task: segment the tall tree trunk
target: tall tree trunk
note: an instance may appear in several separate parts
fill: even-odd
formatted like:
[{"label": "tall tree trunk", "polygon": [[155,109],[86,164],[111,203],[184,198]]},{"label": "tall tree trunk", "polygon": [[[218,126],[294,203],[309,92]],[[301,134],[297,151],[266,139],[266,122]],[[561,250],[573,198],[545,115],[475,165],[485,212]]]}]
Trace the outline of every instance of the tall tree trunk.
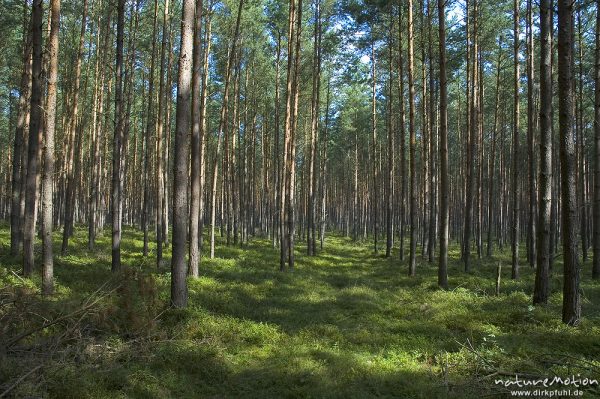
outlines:
[{"label": "tall tree trunk", "polygon": [[[65,161],[67,165],[67,183],[65,195],[65,213],[61,252],[63,256],[67,253],[69,237],[73,234],[74,215],[76,183],[76,171],[74,166],[77,160],[79,154],[78,150],[82,139],[78,134],[79,130],[78,122],[79,118],[79,105],[81,74],[82,61],[84,54],[85,37],[88,7],[88,1],[84,0],[83,5],[83,11],[79,39],[79,44],[75,64],[75,73],[72,91],[72,100],[70,112],[69,130],[68,134],[71,145],[69,149],[69,153]],[[80,119],[79,123],[83,123]]]},{"label": "tall tree trunk", "polygon": [[321,187],[320,191],[321,197],[321,210],[320,233],[320,249],[323,250],[327,223],[327,208],[328,190],[327,179],[328,147],[328,137],[330,97],[331,77],[328,78],[325,113],[324,129],[322,139],[321,172],[320,183]]},{"label": "tall tree trunk", "polygon": [[400,164],[399,168],[400,172],[400,179],[399,218],[399,229],[400,233],[399,254],[400,261],[404,261],[404,238],[405,230],[406,208],[407,179],[406,146],[406,133],[405,129],[406,121],[405,109],[404,86],[404,71],[403,48],[402,10],[403,6],[399,5],[398,28],[398,85],[399,119],[399,136]]},{"label": "tall tree trunk", "polygon": [[118,0],[117,11],[118,18],[117,23],[116,67],[115,72],[115,123],[113,147],[113,168],[112,173],[111,196],[112,236],[112,259],[111,268],[113,272],[117,272],[121,270],[121,220],[122,198],[120,189],[122,176],[121,167],[123,132],[123,77],[124,73],[123,62],[124,18],[125,0]]},{"label": "tall tree trunk", "polygon": [[588,246],[588,236],[587,227],[588,223],[587,206],[586,174],[585,133],[583,111],[583,84],[584,80],[583,67],[583,40],[581,28],[581,11],[579,7],[577,12],[578,40],[578,64],[579,79],[576,80],[578,89],[576,104],[576,124],[576,142],[578,146],[577,166],[578,172],[578,190],[580,217],[580,228],[582,257],[584,264],[587,260]]},{"label": "tall tree trunk", "polygon": [[[155,178],[156,200],[156,257],[157,267],[161,266],[163,250],[163,244],[166,238],[165,233],[168,229],[164,226],[167,222],[164,216],[166,185],[164,159],[163,140],[163,130],[165,123],[163,115],[163,109],[167,107],[167,115],[170,100],[165,104],[166,97],[165,92],[165,70],[170,71],[170,65],[165,66],[165,60],[167,48],[167,43],[170,29],[169,6],[170,0],[166,0],[164,5],[161,50],[160,62],[158,106],[156,136],[156,172]],[[169,124],[167,121],[167,129],[169,129]],[[171,93],[169,88],[166,93]],[[172,96],[168,94],[169,100]],[[168,85],[170,88],[170,79]]]},{"label": "tall tree trunk", "polygon": [[378,253],[378,234],[379,226],[378,222],[379,212],[378,206],[379,200],[379,185],[377,159],[377,121],[376,98],[376,56],[374,38],[371,47],[371,81],[371,114],[372,124],[371,159],[373,186],[373,195],[371,201],[373,226],[374,248],[374,252]]},{"label": "tall tree trunk", "polygon": [[[394,169],[394,134],[392,121],[393,99],[393,76],[392,72],[393,58],[393,44],[392,40],[393,34],[390,33],[388,45],[388,72],[389,76],[388,85],[387,113],[386,117],[387,121],[387,174],[385,184],[386,226],[386,257],[391,257],[393,242],[393,191]],[[394,32],[393,7],[390,7],[390,32]]]},{"label": "tall tree trunk", "polygon": [[478,98],[478,73],[479,69],[478,64],[477,33],[477,3],[475,0],[473,8],[473,30],[472,37],[473,45],[471,53],[472,60],[471,64],[470,105],[471,109],[469,113],[470,118],[469,127],[469,134],[467,156],[467,181],[465,201],[465,211],[464,234],[463,240],[464,252],[463,257],[465,265],[465,272],[470,272],[470,251],[471,231],[473,223],[473,211],[475,196],[476,185],[475,166],[475,158],[477,153],[478,131],[478,119],[479,115]]},{"label": "tall tree trunk", "polygon": [[577,252],[577,236],[576,232],[577,216],[575,146],[573,126],[574,122],[573,107],[573,30],[573,2],[569,0],[559,0],[558,5],[558,73],[559,107],[560,151],[561,177],[561,204],[564,275],[562,317],[564,323],[572,326],[579,324],[581,316],[581,307],[579,287],[580,275]]},{"label": "tall tree trunk", "polygon": [[191,152],[191,199],[189,221],[189,263],[188,272],[191,277],[198,277],[198,269],[200,253],[199,250],[199,228],[200,198],[202,194],[200,190],[200,183],[201,161],[200,157],[201,147],[201,125],[202,121],[201,108],[201,87],[202,81],[201,76],[202,62],[202,28],[203,0],[196,0],[196,14],[194,19],[194,23],[193,64],[192,89],[192,129]]},{"label": "tall tree trunk", "polygon": [[302,14],[302,0],[298,0],[296,15],[295,47],[294,54],[293,89],[293,96],[291,122],[291,131],[289,144],[288,171],[289,174],[287,184],[287,200],[288,224],[287,237],[288,265],[289,269],[293,271],[295,260],[294,246],[295,234],[295,190],[296,182],[295,178],[296,170],[296,136],[298,121],[299,90],[300,74],[301,42]]},{"label": "tall tree trunk", "polygon": [[[150,184],[149,180],[150,158],[150,137],[154,132],[156,125],[156,121],[154,113],[154,85],[155,69],[156,47],[156,40],[152,40],[151,61],[149,78],[148,79],[148,92],[147,97],[148,101],[147,118],[147,123],[144,135],[144,175],[142,224],[142,228],[144,236],[143,251],[143,256],[148,256],[149,236],[148,238],[149,210],[149,194]],[[158,13],[158,0],[154,0],[153,27],[153,33],[152,37],[156,38]]]},{"label": "tall tree trunk", "polygon": [[596,5],[597,9],[596,14],[595,43],[595,57],[594,80],[595,84],[594,123],[594,193],[593,216],[593,265],[592,276],[595,280],[600,278],[600,0],[596,0]]},{"label": "tall tree trunk", "polygon": [[194,0],[184,0],[182,11],[180,50],[178,72],[176,118],[174,149],[173,224],[171,271],[171,305],[178,308],[186,307],[188,298],[186,279],[186,265],[185,258],[186,252],[188,211],[187,207],[189,139],[189,135],[192,112],[191,106],[193,57],[194,19],[195,4]]},{"label": "tall tree trunk", "polygon": [[513,38],[514,44],[514,75],[513,77],[514,91],[513,127],[512,182],[512,224],[511,228],[512,232],[512,279],[519,279],[519,248],[520,206],[519,195],[520,191],[518,186],[519,170],[520,168],[519,159],[519,80],[520,76],[519,71],[519,49],[520,45],[519,32],[519,22],[520,0],[514,0],[514,34]]},{"label": "tall tree trunk", "polygon": [[527,238],[528,260],[531,267],[534,267],[536,257],[535,236],[536,238],[535,223],[536,189],[535,168],[536,162],[534,146],[534,129],[536,122],[535,116],[534,95],[534,52],[533,29],[533,13],[532,0],[527,0],[527,130],[528,152],[529,201]]},{"label": "tall tree trunk", "polygon": [[552,54],[552,0],[541,0],[540,5],[540,135],[540,156],[539,199],[537,238],[537,265],[533,300],[533,304],[546,304],[549,296],[549,273],[551,260],[550,241],[552,194],[552,70],[551,62]]},{"label": "tall tree trunk", "polygon": [[315,164],[316,160],[319,123],[320,87],[321,53],[321,28],[320,5],[320,0],[315,0],[315,17],[314,40],[313,56],[312,85],[311,120],[310,145],[308,179],[308,237],[307,241],[308,255],[316,255],[316,214],[316,180],[317,176]]},{"label": "tall tree trunk", "polygon": [[438,0],[439,40],[439,73],[440,95],[440,129],[439,134],[440,144],[439,148],[440,164],[440,228],[439,233],[440,247],[438,273],[438,286],[444,289],[448,289],[447,270],[448,252],[449,196],[448,155],[448,102],[447,83],[446,60],[446,19],[445,4],[446,0]]},{"label": "tall tree trunk", "polygon": [[289,152],[292,124],[292,97],[293,79],[292,75],[293,69],[294,42],[295,28],[294,21],[296,17],[296,0],[289,1],[288,22],[288,53],[287,66],[286,89],[286,102],[282,167],[280,186],[280,201],[279,205],[280,213],[280,271],[285,271],[285,266],[288,250],[287,227],[287,218],[286,205],[288,201],[288,194],[287,190],[288,182],[288,164]]},{"label": "tall tree trunk", "polygon": [[30,106],[30,123],[29,127],[27,172],[25,184],[25,209],[23,250],[24,254],[23,263],[23,275],[29,277],[33,274],[34,266],[35,221],[38,192],[40,149],[40,145],[42,134],[42,94],[43,90],[42,73],[42,28],[43,4],[42,0],[34,0],[32,7],[32,80]]},{"label": "tall tree trunk", "polygon": [[[499,124],[500,96],[500,86],[502,43],[502,39],[501,36],[498,40],[498,56],[496,70],[495,104],[494,119],[494,123],[492,135],[492,149],[489,164],[488,208],[488,220],[487,243],[487,256],[491,257],[493,253],[493,242],[492,238],[494,229],[494,222],[493,224],[496,201],[494,199],[496,194],[495,189],[496,163],[496,154],[498,146],[498,136],[497,138]],[[501,146],[501,151],[503,150]]]},{"label": "tall tree trunk", "polygon": [[216,201],[218,177],[218,168],[220,153],[220,149],[224,134],[227,128],[227,110],[228,104],[229,88],[231,77],[231,69],[233,68],[236,52],[236,47],[239,34],[239,29],[243,4],[243,0],[240,0],[239,4],[233,41],[228,51],[228,56],[225,74],[225,80],[223,98],[220,115],[218,132],[217,145],[215,155],[212,178],[211,223],[210,258],[213,259],[215,255],[215,233],[216,211]]},{"label": "tall tree trunk", "polygon": [[410,245],[409,276],[416,276],[416,243],[417,239],[416,235],[417,211],[417,193],[416,162],[416,145],[415,122],[415,98],[414,75],[414,43],[413,20],[413,0],[408,0],[408,69],[409,91],[409,125],[410,167]]},{"label": "tall tree trunk", "polygon": [[54,168],[54,138],[56,119],[56,113],[58,66],[59,35],[60,17],[60,0],[52,0],[50,4],[51,18],[50,34],[48,40],[49,70],[48,75],[46,125],[44,137],[45,141],[43,150],[44,164],[42,183],[42,237],[43,241],[42,254],[43,269],[42,274],[42,293],[49,296],[54,292],[53,273],[53,254],[52,241],[53,219],[53,190]]},{"label": "tall tree trunk", "polygon": [[280,240],[282,233],[281,217],[282,210],[280,204],[280,200],[282,197],[281,185],[282,177],[282,167],[280,159],[280,155],[282,151],[280,144],[280,73],[281,51],[281,34],[279,30],[277,32],[277,43],[275,69],[275,84],[274,107],[274,130],[275,140],[274,140],[275,170],[273,176],[274,180],[273,217],[273,224],[272,228],[273,236],[273,247],[277,246],[278,240]]},{"label": "tall tree trunk", "polygon": [[23,53],[22,63],[23,67],[21,77],[19,92],[19,98],[13,152],[12,178],[11,182],[12,186],[11,209],[11,255],[16,256],[19,252],[23,243],[23,226],[22,209],[21,205],[24,198],[23,183],[24,169],[26,168],[25,149],[27,142],[25,138],[28,133],[27,128],[30,110],[29,106],[31,87],[31,67],[32,45],[32,20],[30,17],[29,22],[24,24],[24,28]]},{"label": "tall tree trunk", "polygon": [[200,191],[199,214],[199,229],[198,233],[199,243],[199,253],[198,257],[200,262],[203,242],[205,203],[204,196],[206,176],[206,144],[207,140],[206,136],[207,126],[207,105],[209,77],[209,56],[211,49],[211,39],[212,23],[211,10],[212,2],[208,7],[206,16],[204,42],[205,46],[203,52],[202,77],[202,87],[200,96],[201,98],[200,105],[201,109],[200,140]]}]

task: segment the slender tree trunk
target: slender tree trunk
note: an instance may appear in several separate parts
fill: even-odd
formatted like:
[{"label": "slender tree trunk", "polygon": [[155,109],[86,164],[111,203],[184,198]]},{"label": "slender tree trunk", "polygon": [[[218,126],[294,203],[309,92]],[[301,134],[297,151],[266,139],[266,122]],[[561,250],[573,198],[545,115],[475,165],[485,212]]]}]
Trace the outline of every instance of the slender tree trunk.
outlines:
[{"label": "slender tree trunk", "polygon": [[410,247],[409,276],[416,276],[416,258],[417,204],[416,147],[415,120],[415,98],[414,75],[414,43],[413,20],[413,0],[408,0],[408,69],[409,91],[409,125],[410,167]]},{"label": "slender tree trunk", "polygon": [[379,200],[379,185],[377,159],[377,121],[376,98],[376,56],[374,40],[371,44],[371,81],[371,97],[372,124],[371,159],[373,186],[373,194],[371,202],[372,208],[374,247],[374,252],[378,253],[378,234],[379,226],[378,222],[379,212],[378,206]]},{"label": "slender tree trunk", "polygon": [[288,52],[287,67],[286,90],[286,103],[284,132],[283,155],[280,188],[280,201],[279,205],[280,213],[280,271],[285,271],[285,266],[288,249],[287,226],[287,218],[286,205],[288,201],[288,194],[287,190],[288,182],[288,163],[292,121],[292,96],[293,80],[292,73],[293,69],[294,43],[295,28],[294,21],[296,17],[296,0],[289,1],[288,24]]},{"label": "slender tree trunk", "polygon": [[596,14],[595,43],[595,57],[594,80],[595,84],[594,123],[594,195],[593,218],[593,261],[592,276],[595,280],[600,278],[600,0],[596,0],[596,5],[597,9]]},{"label": "slender tree trunk", "polygon": [[320,192],[321,194],[321,211],[320,234],[320,248],[323,250],[325,238],[327,222],[327,210],[328,188],[327,179],[328,147],[328,138],[329,116],[330,98],[331,78],[329,78],[327,88],[324,128],[322,139],[322,152],[321,161],[322,165],[320,182],[321,188]]},{"label": "slender tree trunk", "polygon": [[440,163],[440,228],[439,233],[440,247],[438,273],[438,286],[443,289],[448,289],[447,271],[448,251],[449,197],[448,154],[448,102],[447,83],[446,60],[446,19],[445,4],[446,0],[438,0],[439,40],[439,63],[440,105],[440,129],[439,133],[440,143],[439,149]]},{"label": "slender tree trunk", "polygon": [[400,155],[400,176],[401,181],[400,196],[399,201],[400,205],[399,214],[399,228],[400,232],[399,255],[400,260],[404,261],[404,238],[405,230],[406,208],[407,178],[406,145],[406,133],[405,129],[406,125],[404,90],[404,71],[403,48],[402,10],[403,6],[399,5],[398,30],[398,96],[400,120],[399,121],[399,135],[400,141],[399,145]]},{"label": "slender tree trunk", "polygon": [[[169,6],[170,0],[166,0],[164,6],[160,63],[159,82],[159,91],[157,121],[156,136],[156,173],[155,177],[156,201],[156,257],[157,267],[160,267],[162,261],[163,247],[166,237],[165,233],[168,229],[163,225],[167,223],[164,217],[164,211],[166,187],[166,180],[164,176],[163,133],[163,128],[165,124],[163,116],[163,109],[169,107],[170,100],[165,104],[166,97],[165,92],[165,60],[167,48],[167,43],[170,29],[169,28]],[[167,121],[167,129],[169,129],[169,124]],[[168,95],[169,100],[171,95]],[[167,108],[167,114],[169,113]]]},{"label": "slender tree trunk", "polygon": [[175,158],[173,171],[174,175],[173,198],[173,225],[171,271],[171,305],[181,309],[187,306],[186,264],[185,260],[188,226],[187,192],[188,188],[188,177],[189,135],[192,112],[192,89],[191,85],[192,81],[193,58],[194,16],[195,4],[194,0],[184,0],[182,10],[181,35],[177,92],[176,120],[174,149]]},{"label": "slender tree trunk", "polygon": [[116,57],[115,80],[115,123],[113,147],[113,162],[111,196],[112,234],[112,272],[118,272],[121,270],[121,219],[122,198],[120,190],[122,174],[121,171],[121,166],[123,131],[123,77],[124,73],[123,62],[124,17],[125,0],[118,0],[117,11],[118,18],[117,23],[117,38]]},{"label": "slender tree trunk", "polygon": [[84,0],[83,5],[83,12],[80,31],[78,50],[75,63],[75,73],[72,91],[72,102],[70,112],[69,130],[68,134],[71,145],[69,149],[69,153],[66,159],[67,167],[67,182],[65,196],[65,213],[61,252],[63,256],[67,253],[69,237],[73,234],[74,215],[76,183],[76,171],[74,165],[79,154],[78,149],[82,139],[78,133],[79,129],[78,122],[83,123],[79,118],[79,105],[81,74],[82,61],[84,54],[85,35],[87,18],[88,5],[88,1]]},{"label": "slender tree trunk", "polygon": [[189,253],[189,261],[188,274],[193,277],[198,277],[198,269],[200,253],[199,250],[199,229],[200,198],[202,194],[200,190],[200,183],[201,161],[200,157],[201,147],[201,87],[202,81],[201,77],[202,61],[202,18],[203,0],[196,0],[196,14],[194,20],[194,27],[195,33],[193,41],[193,65],[192,88],[192,129],[191,152],[191,199],[189,221],[189,238],[190,242]]},{"label": "slender tree trunk", "polygon": [[493,242],[492,237],[494,229],[494,214],[496,202],[493,197],[497,194],[495,191],[495,185],[496,155],[498,144],[498,140],[497,136],[499,123],[500,95],[500,82],[502,42],[502,36],[498,40],[498,56],[496,70],[495,106],[494,117],[494,123],[492,135],[492,149],[489,164],[489,176],[488,199],[488,220],[487,243],[487,256],[491,257],[493,253]]},{"label": "slender tree trunk", "polygon": [[290,270],[294,270],[295,258],[294,248],[295,232],[295,211],[296,161],[296,136],[298,121],[299,89],[300,74],[301,40],[302,16],[302,0],[298,0],[297,8],[296,29],[294,59],[293,84],[293,97],[291,121],[291,130],[289,146],[290,153],[288,159],[288,168],[289,174],[287,184],[287,196],[288,228],[287,232],[288,256],[288,266]]},{"label": "slender tree trunk", "polygon": [[213,171],[211,210],[211,229],[210,252],[210,258],[213,259],[215,254],[215,233],[216,211],[216,201],[218,177],[218,168],[220,153],[221,141],[225,135],[224,133],[227,128],[227,112],[229,89],[231,74],[231,69],[233,66],[236,53],[236,45],[239,34],[239,28],[243,4],[243,0],[240,0],[239,4],[234,37],[234,39],[228,51],[228,59],[226,69],[225,81],[223,99],[220,116],[217,143],[214,162]]},{"label": "slender tree trunk", "polygon": [[209,56],[211,49],[211,29],[212,29],[210,5],[209,5],[206,16],[204,42],[205,46],[203,52],[202,79],[201,99],[200,104],[201,109],[200,140],[200,186],[199,219],[199,229],[198,233],[199,243],[199,253],[198,257],[200,262],[203,243],[203,234],[205,221],[204,217],[205,211],[205,205],[204,196],[206,177],[206,144],[207,140],[206,136],[207,126],[207,105],[209,77]]},{"label": "slender tree trunk", "polygon": [[26,128],[28,124],[30,110],[29,106],[31,83],[32,28],[32,19],[24,25],[25,32],[24,33],[22,62],[23,66],[20,83],[18,109],[13,151],[12,179],[11,216],[11,255],[16,256],[19,252],[23,243],[23,226],[22,209],[21,204],[24,198],[23,183],[24,170],[26,167],[25,148],[27,144],[25,138],[28,133]]},{"label": "slender tree trunk", "polygon": [[[148,93],[147,97],[148,101],[147,122],[144,138],[144,146],[145,150],[144,157],[144,178],[143,199],[142,228],[144,236],[143,252],[143,256],[148,256],[149,236],[148,237],[149,207],[149,188],[150,148],[150,137],[154,132],[156,125],[156,121],[154,113],[154,83],[155,69],[156,47],[156,40],[152,40],[152,46],[150,72],[148,86]],[[153,30],[152,38],[156,38],[158,13],[158,0],[154,0]]]},{"label": "slender tree trunk", "polygon": [[274,176],[273,221],[272,231],[273,233],[273,247],[277,246],[278,240],[280,240],[282,233],[281,217],[282,210],[280,205],[282,194],[281,188],[282,174],[282,167],[280,159],[280,155],[282,151],[280,144],[280,73],[281,51],[281,33],[277,30],[277,44],[275,70],[275,87],[274,110],[274,132],[275,138],[274,142],[275,166]]},{"label": "slender tree trunk", "polygon": [[540,156],[539,199],[537,239],[537,265],[533,300],[533,304],[546,304],[549,296],[549,273],[551,260],[550,241],[552,194],[552,94],[552,68],[551,64],[552,50],[552,0],[541,0],[540,5],[540,50],[541,54],[540,61]]},{"label": "slender tree trunk", "polygon": [[536,161],[534,147],[534,129],[536,121],[535,117],[534,94],[534,52],[533,29],[533,13],[532,0],[527,0],[527,130],[528,152],[529,196],[528,225],[527,239],[528,245],[528,260],[531,267],[533,267],[536,257],[535,236],[536,238],[535,223],[536,191],[535,167]]},{"label": "slender tree trunk", "polygon": [[519,49],[520,45],[519,32],[519,19],[520,0],[514,0],[514,35],[513,39],[514,43],[514,75],[513,77],[514,91],[513,127],[512,182],[512,224],[511,228],[512,232],[512,279],[519,279],[519,256],[520,212],[519,189],[518,182],[520,165],[519,160],[519,82],[520,75],[519,72]]},{"label": "slender tree trunk", "polygon": [[[390,257],[393,245],[393,190],[394,168],[394,134],[392,122],[393,98],[393,77],[392,73],[393,57],[393,48],[392,35],[390,33],[388,47],[388,71],[389,77],[388,86],[387,113],[386,117],[387,121],[387,174],[385,183],[386,225],[386,257]],[[390,32],[394,31],[393,7],[390,7]]]},{"label": "slender tree trunk", "polygon": [[308,236],[307,241],[308,255],[312,256],[316,255],[316,192],[316,180],[317,176],[315,164],[316,160],[319,123],[320,87],[321,53],[321,33],[320,0],[315,0],[315,20],[314,39],[312,81],[311,127],[310,138],[310,142],[308,188]]},{"label": "slender tree trunk", "polygon": [[43,240],[42,255],[43,270],[42,275],[42,294],[51,296],[54,290],[53,275],[53,254],[52,241],[53,219],[53,190],[54,168],[54,138],[56,119],[57,85],[58,71],[59,30],[60,22],[60,0],[52,0],[50,4],[51,18],[50,34],[48,40],[49,69],[48,78],[48,89],[46,120],[45,141],[43,150],[44,164],[42,183],[42,236]]},{"label": "slender tree trunk", "polygon": [[588,223],[587,206],[586,174],[585,133],[583,111],[583,84],[584,80],[583,67],[583,42],[581,27],[581,11],[579,8],[577,12],[578,40],[578,54],[579,58],[578,63],[579,74],[577,82],[578,92],[576,103],[576,140],[578,147],[577,165],[578,171],[578,190],[580,217],[580,228],[582,257],[584,264],[587,260],[588,246],[588,236],[587,227]]},{"label": "slender tree trunk", "polygon": [[35,214],[38,195],[39,167],[40,155],[40,144],[42,136],[42,94],[43,90],[42,73],[42,34],[43,4],[42,0],[34,0],[32,8],[32,83],[30,105],[30,123],[29,127],[27,172],[25,184],[25,209],[23,250],[24,254],[23,265],[23,275],[30,278],[33,273],[34,269]]},{"label": "slender tree trunk", "polygon": [[471,231],[473,223],[473,211],[476,187],[475,166],[475,158],[477,153],[478,131],[478,119],[479,114],[478,99],[478,70],[477,27],[477,3],[475,0],[473,10],[473,32],[472,36],[473,46],[471,53],[472,59],[471,67],[470,102],[470,111],[469,134],[467,156],[467,181],[465,201],[465,216],[463,246],[464,246],[464,252],[463,256],[465,265],[465,273],[470,271],[470,252]]},{"label": "slender tree trunk", "polygon": [[581,307],[579,287],[580,275],[577,252],[576,236],[577,214],[575,148],[573,125],[574,121],[573,108],[573,41],[573,2],[569,0],[558,0],[558,73],[559,107],[560,151],[561,177],[561,206],[564,273],[562,321],[566,324],[575,326],[579,324],[581,316]]}]

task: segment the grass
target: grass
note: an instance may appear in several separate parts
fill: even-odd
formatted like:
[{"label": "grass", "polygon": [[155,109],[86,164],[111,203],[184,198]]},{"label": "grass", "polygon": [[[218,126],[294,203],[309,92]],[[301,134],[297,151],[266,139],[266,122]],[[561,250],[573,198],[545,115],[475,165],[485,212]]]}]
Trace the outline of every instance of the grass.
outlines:
[{"label": "grass", "polygon": [[[494,384],[494,378],[516,372],[545,377],[578,375],[600,379],[600,283],[591,281],[589,265],[582,267],[583,321],[576,329],[560,323],[562,265],[557,261],[551,283],[552,293],[548,307],[531,307],[534,270],[522,265],[522,279],[510,281],[510,255],[501,253],[492,259],[475,260],[472,273],[465,274],[458,259],[458,248],[453,246],[449,268],[450,291],[437,290],[435,265],[419,259],[416,278],[407,277],[407,263],[373,254],[370,246],[337,236],[327,237],[325,249],[312,259],[304,255],[305,246],[298,244],[297,267],[291,274],[278,272],[278,252],[267,240],[255,239],[245,248],[218,244],[215,259],[201,258],[201,278],[189,281],[189,307],[184,310],[168,309],[170,275],[167,268],[157,270],[152,256],[143,259],[141,233],[127,228],[124,233],[123,260],[127,270],[116,280],[123,282],[120,289],[102,298],[95,309],[76,322],[60,323],[24,339],[22,352],[0,352],[0,392],[42,360],[44,366],[24,380],[12,393],[17,397],[31,396],[61,398],[416,398],[461,398],[502,397],[507,394]],[[12,321],[0,342],[40,323],[39,315],[51,320],[76,308],[105,281],[110,280],[110,236],[100,237],[96,251],[88,252],[83,228],[72,238],[69,255],[55,259],[56,295],[49,301],[38,296],[40,277],[24,281],[14,273],[20,270],[19,260],[0,254],[0,285],[18,299],[11,305],[0,306],[0,316]],[[504,264],[500,297],[494,295],[495,264]],[[0,227],[0,253],[8,253],[8,227]],[[586,397],[598,395],[600,390],[586,390]],[[21,318],[9,315],[20,310]]]}]

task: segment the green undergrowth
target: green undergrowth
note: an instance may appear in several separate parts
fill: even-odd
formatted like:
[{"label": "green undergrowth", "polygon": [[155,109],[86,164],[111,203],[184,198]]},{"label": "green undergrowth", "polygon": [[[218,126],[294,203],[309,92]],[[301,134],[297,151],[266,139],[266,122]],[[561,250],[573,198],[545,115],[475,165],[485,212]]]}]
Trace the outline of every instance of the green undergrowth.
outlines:
[{"label": "green undergrowth", "polygon": [[[323,250],[315,257],[304,256],[305,246],[299,243],[294,272],[278,272],[278,252],[268,240],[256,238],[246,247],[217,245],[216,259],[201,258],[200,278],[189,281],[189,308],[181,310],[167,308],[170,292],[167,250],[165,266],[157,269],[152,244],[149,258],[142,257],[142,233],[126,228],[123,246],[124,271],[116,277],[110,273],[110,236],[100,236],[95,250],[88,252],[85,229],[76,229],[68,255],[55,258],[56,293],[50,300],[39,297],[40,273],[30,280],[19,277],[20,259],[8,257],[9,229],[0,227],[0,393],[40,364],[10,392],[16,397],[87,398],[455,398],[503,397],[508,394],[493,379],[519,372],[531,376],[578,375],[600,379],[600,283],[591,281],[589,265],[582,266],[583,320],[576,329],[561,324],[561,264],[558,258],[552,278],[550,303],[544,307],[530,306],[534,272],[522,259],[521,280],[511,281],[509,253],[500,253],[490,259],[474,260],[473,271],[466,275],[453,246],[449,268],[450,291],[436,289],[437,266],[418,258],[417,277],[407,277],[407,262],[373,253],[370,243],[356,244],[342,236],[328,236]],[[496,264],[503,264],[501,294],[495,295]],[[9,339],[37,327],[41,328],[7,348]],[[586,390],[586,397],[597,395],[599,390]],[[57,233],[55,252],[59,253],[59,237]],[[50,327],[43,324],[63,317]]]}]

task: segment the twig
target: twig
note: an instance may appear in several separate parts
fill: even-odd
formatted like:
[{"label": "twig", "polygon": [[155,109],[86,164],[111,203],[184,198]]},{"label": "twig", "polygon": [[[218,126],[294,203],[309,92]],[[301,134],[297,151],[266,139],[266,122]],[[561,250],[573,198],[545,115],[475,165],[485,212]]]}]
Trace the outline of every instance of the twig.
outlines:
[{"label": "twig", "polygon": [[0,394],[0,398],[4,397],[20,384],[21,382],[36,371],[42,367],[42,365],[37,366],[20,377],[10,386],[3,392]]},{"label": "twig", "polygon": [[10,347],[21,340],[37,332],[45,329],[53,325],[77,315],[81,313],[85,314],[87,310],[91,308],[99,302],[99,301],[113,292],[119,287],[116,287],[109,291],[104,294],[106,295],[99,296],[90,302],[90,300],[100,289],[106,285],[106,282],[96,291],[85,300],[84,306],[68,314],[58,317],[51,321],[44,323],[40,326],[33,329],[20,334],[13,338],[8,341],[5,345],[6,349]]},{"label": "twig", "polygon": [[16,273],[12,270],[11,269],[11,273],[17,277],[23,284],[26,284],[25,280],[24,280]]}]

